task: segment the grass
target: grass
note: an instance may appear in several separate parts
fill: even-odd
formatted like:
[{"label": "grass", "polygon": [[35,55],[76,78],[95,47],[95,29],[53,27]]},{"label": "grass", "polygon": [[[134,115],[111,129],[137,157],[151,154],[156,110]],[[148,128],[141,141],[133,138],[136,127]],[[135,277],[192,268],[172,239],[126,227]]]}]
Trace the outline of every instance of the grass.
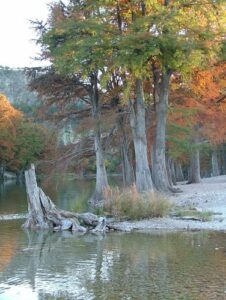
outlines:
[{"label": "grass", "polygon": [[168,199],[161,195],[157,193],[140,193],[139,194],[134,184],[132,187],[120,190],[119,188],[115,188],[106,190],[105,193],[105,201],[103,205],[103,212],[114,216],[122,218],[125,217],[129,219],[138,220],[146,218],[162,217],[168,214],[172,206]]},{"label": "grass", "polygon": [[196,210],[195,209],[190,207],[188,208],[182,208],[176,207],[174,213],[172,214],[176,217],[193,217],[199,219],[204,222],[210,221],[213,214],[213,213],[209,211],[205,211],[201,212]]}]

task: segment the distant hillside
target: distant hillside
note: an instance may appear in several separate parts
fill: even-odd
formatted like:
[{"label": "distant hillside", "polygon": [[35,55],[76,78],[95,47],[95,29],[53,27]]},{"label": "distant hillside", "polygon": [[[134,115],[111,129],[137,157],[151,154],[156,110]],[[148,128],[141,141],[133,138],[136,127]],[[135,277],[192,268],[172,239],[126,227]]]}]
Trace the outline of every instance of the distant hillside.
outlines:
[{"label": "distant hillside", "polygon": [[28,114],[32,113],[32,112],[37,105],[37,98],[35,93],[29,91],[27,87],[27,80],[23,69],[12,69],[8,67],[4,67],[0,66],[0,93],[4,94],[14,106]]}]

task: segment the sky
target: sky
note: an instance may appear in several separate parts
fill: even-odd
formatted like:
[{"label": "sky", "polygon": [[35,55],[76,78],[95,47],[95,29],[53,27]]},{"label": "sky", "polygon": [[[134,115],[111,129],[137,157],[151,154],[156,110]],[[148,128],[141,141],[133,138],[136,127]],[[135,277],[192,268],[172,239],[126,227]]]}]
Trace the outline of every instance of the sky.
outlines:
[{"label": "sky", "polygon": [[41,49],[31,40],[37,37],[29,21],[30,20],[47,20],[48,14],[48,4],[54,1],[50,0],[0,0],[0,66],[7,66],[15,68],[38,66],[42,64],[40,61],[34,61],[32,58],[37,56]]}]

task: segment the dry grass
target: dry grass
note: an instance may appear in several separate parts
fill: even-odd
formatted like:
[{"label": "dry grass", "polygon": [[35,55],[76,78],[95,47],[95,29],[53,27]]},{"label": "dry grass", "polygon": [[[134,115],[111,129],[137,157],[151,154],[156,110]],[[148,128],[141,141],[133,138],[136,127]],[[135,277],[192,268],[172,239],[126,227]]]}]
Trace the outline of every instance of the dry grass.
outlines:
[{"label": "dry grass", "polygon": [[147,218],[162,217],[168,214],[172,206],[170,202],[163,196],[157,193],[147,193],[141,194],[139,193],[134,185],[128,188],[121,190],[119,188],[109,189],[105,190],[105,199],[109,199],[104,202],[103,208],[104,212],[112,215],[118,217],[126,217],[130,219],[142,219]]}]

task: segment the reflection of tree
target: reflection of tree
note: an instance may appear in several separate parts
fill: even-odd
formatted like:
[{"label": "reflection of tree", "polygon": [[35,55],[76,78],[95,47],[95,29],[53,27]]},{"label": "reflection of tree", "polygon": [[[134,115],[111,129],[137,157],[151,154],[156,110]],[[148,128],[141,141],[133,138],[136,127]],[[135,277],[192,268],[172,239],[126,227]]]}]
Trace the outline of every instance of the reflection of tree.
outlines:
[{"label": "reflection of tree", "polygon": [[[93,193],[95,189],[95,179],[87,179],[83,180],[77,179],[71,179],[70,181],[70,177],[66,174],[60,178],[50,181],[47,187],[45,187],[46,193],[55,201],[56,205],[62,209],[79,212],[83,212],[87,211],[87,203]],[[112,186],[123,184],[121,182],[121,178],[119,179],[116,177],[109,177],[109,184]]]},{"label": "reflection of tree", "polygon": [[4,213],[10,213],[8,214],[17,213],[25,213],[27,209],[26,195],[25,186],[21,184],[16,184],[15,181],[5,181],[4,183],[0,184],[0,214]]},{"label": "reflection of tree", "polygon": [[79,212],[83,212],[87,211],[87,202],[90,198],[92,194],[95,187],[95,180],[70,180],[66,176],[65,179],[49,184],[47,188],[47,193],[51,199],[55,199],[56,205],[61,208],[66,210]]},{"label": "reflection of tree", "polygon": [[[55,299],[61,297],[64,299],[75,299],[82,294],[85,297],[81,299],[89,299],[93,293],[85,289],[85,282],[92,279],[96,269],[96,257],[92,254],[95,253],[96,243],[104,237],[88,235],[83,237],[69,232],[54,233],[50,233],[46,231],[38,232],[25,231],[28,241],[27,246],[20,250],[11,262],[5,273],[7,278],[16,278],[18,283],[28,282],[32,290],[35,290],[39,296],[39,299]],[[20,271],[18,274],[18,268]]]},{"label": "reflection of tree", "polygon": [[[13,257],[14,257],[16,253],[17,243],[17,238],[15,238],[14,232],[11,230],[7,230],[7,235],[5,232],[7,228],[7,224],[2,222],[1,222],[0,237],[1,235],[0,244],[0,272],[4,271],[4,270],[8,265],[11,261]],[[2,231],[3,234],[1,234]]]},{"label": "reflection of tree", "polygon": [[110,233],[106,236],[87,235],[81,236],[67,232],[58,233],[39,232],[25,232],[28,242],[11,261],[5,272],[5,278],[16,278],[20,283],[29,282],[31,288],[37,292],[40,300],[49,299],[158,299],[221,299],[222,292],[226,279],[226,260],[223,250],[215,251],[216,246],[220,247],[225,245],[224,235],[220,235],[187,232],[167,234],[157,233],[148,234],[138,233],[128,234]]},{"label": "reflection of tree", "polygon": [[[119,298],[132,299],[219,299],[213,295],[221,295],[226,277],[225,264],[222,265],[222,254],[217,258],[209,249],[209,238],[208,234],[198,233],[183,232],[172,234],[143,234],[139,233],[135,234],[123,234],[120,238],[118,234],[109,235],[104,242],[102,253],[102,264],[98,269],[101,273],[95,281],[89,282],[88,289],[92,289],[97,299],[102,299],[99,295],[105,295],[107,299],[115,299],[116,292]],[[214,269],[219,265],[218,274]],[[108,262],[106,265],[105,254],[108,258]],[[214,283],[212,278],[214,274]],[[211,272],[207,271],[211,268]]]}]

